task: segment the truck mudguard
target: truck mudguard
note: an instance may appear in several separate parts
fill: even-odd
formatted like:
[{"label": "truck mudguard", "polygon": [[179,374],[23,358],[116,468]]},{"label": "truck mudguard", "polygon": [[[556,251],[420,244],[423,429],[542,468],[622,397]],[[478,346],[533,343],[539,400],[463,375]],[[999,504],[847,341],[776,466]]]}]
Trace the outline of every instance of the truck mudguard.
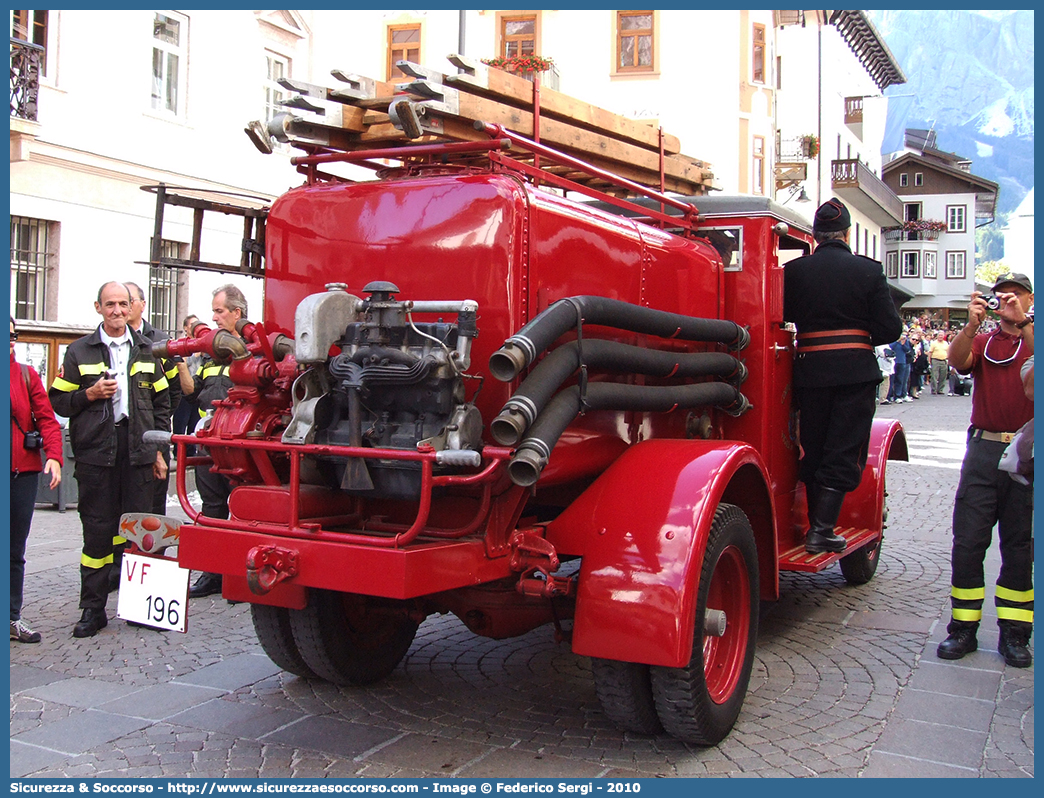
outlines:
[{"label": "truck mudguard", "polygon": [[714,513],[721,500],[737,505],[749,516],[758,546],[760,572],[772,581],[766,586],[763,576],[762,593],[773,592],[776,550],[773,506],[766,469],[758,453],[750,445],[733,441],[678,440],[649,440],[631,447],[547,528],[547,538],[560,553],[582,553],[572,644],[574,652],[586,656],[672,667],[685,666],[691,657],[698,578]]},{"label": "truck mudguard", "polygon": [[887,460],[908,460],[907,442],[901,425],[896,419],[875,418],[873,422],[867,460],[860,484],[855,491],[847,495],[837,524],[841,527],[882,530],[883,516],[886,483],[885,468]]}]

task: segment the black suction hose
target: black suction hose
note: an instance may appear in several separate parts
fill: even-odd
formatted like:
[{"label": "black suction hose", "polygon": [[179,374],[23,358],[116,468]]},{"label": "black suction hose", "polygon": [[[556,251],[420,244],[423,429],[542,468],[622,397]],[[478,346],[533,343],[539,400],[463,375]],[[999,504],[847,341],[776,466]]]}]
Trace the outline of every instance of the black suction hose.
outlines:
[{"label": "black suction hose", "polygon": [[736,351],[745,348],[749,342],[749,334],[746,329],[732,321],[699,318],[661,311],[599,296],[579,296],[561,300],[553,304],[505,341],[504,345],[490,357],[490,371],[496,379],[506,382],[512,380],[540,354],[564,333],[577,327],[578,317],[586,324],[612,327],[669,339],[676,338],[685,340],[723,343]]},{"label": "black suction hose", "polygon": [[[593,410],[628,410],[654,412],[667,412],[677,407],[689,408],[707,405],[719,406],[727,413],[738,416],[750,408],[749,402],[736,387],[721,382],[672,386],[641,386],[613,383],[593,383],[588,385],[584,398],[585,408]],[[535,422],[509,463],[508,470],[511,480],[517,485],[527,487],[535,484],[548,461],[552,450],[561,435],[581,411],[581,393],[578,385],[557,393]]]},{"label": "black suction hose", "polygon": [[726,353],[680,353],[647,349],[602,339],[585,339],[581,345],[574,340],[556,348],[538,363],[491,423],[490,430],[495,442],[505,446],[516,446],[528,427],[533,423],[556,391],[581,366],[579,353],[582,349],[583,363],[588,368],[619,373],[632,373],[658,377],[684,378],[714,376],[722,378],[734,385],[740,385],[747,377],[746,367],[734,356]]}]

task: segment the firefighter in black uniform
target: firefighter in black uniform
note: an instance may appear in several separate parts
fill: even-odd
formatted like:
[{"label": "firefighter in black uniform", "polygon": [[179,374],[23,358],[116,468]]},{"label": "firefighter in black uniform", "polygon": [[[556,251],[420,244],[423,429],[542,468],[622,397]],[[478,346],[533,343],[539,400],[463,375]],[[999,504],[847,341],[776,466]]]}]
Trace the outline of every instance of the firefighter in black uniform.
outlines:
[{"label": "firefighter in black uniform", "polygon": [[75,460],[75,476],[79,485],[78,509],[83,530],[83,546],[80,566],[82,615],[72,631],[75,637],[91,637],[107,625],[106,606],[114,543],[118,536],[120,515],[125,512],[150,512],[155,479],[166,478],[166,465],[156,445],[143,442],[144,432],[169,428],[170,408],[168,386],[160,364],[152,357],[150,341],[127,327],[130,299],[128,288],[119,282],[109,282],[101,287],[94,307],[104,320],[96,331],[69,344],[60,372],[49,390],[49,398],[56,413],[69,418],[71,443]]},{"label": "firefighter in black uniform", "polygon": [[[201,423],[207,416],[214,401],[226,398],[229,390],[234,385],[229,376],[229,367],[207,357],[203,362],[194,377],[190,377],[185,363],[179,363],[177,367],[186,394],[194,397],[198,406]],[[196,485],[201,497],[203,515],[214,518],[227,519],[229,514],[228,503],[231,487],[228,477],[210,471],[210,466],[197,466],[195,470]],[[212,303],[213,321],[221,328],[237,334],[236,324],[247,317],[247,303],[244,295],[236,286],[229,284],[214,290]],[[191,587],[189,593],[190,598],[202,597],[222,592],[222,575],[204,572]]]},{"label": "firefighter in black uniform", "polygon": [[797,349],[793,372],[794,397],[799,413],[799,434],[802,451],[799,478],[805,483],[810,524],[804,547],[811,553],[845,551],[846,540],[834,532],[845,494],[858,487],[866,461],[878,383],[883,379],[873,348],[899,339],[903,324],[889,294],[881,263],[852,253],[848,243],[851,223],[849,211],[841,201],[832,198],[817,209],[812,229],[817,246],[812,254],[794,260],[785,265],[784,296],[784,318],[797,326]]}]

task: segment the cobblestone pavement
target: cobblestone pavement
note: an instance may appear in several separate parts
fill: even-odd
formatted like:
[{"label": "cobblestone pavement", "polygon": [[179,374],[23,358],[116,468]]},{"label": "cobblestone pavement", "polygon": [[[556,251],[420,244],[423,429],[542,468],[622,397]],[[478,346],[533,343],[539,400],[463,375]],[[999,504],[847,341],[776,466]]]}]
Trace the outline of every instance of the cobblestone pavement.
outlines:
[{"label": "cobblestone pavement", "polygon": [[[188,635],[135,628],[115,619],[115,594],[109,604],[110,625],[94,639],[72,639],[78,592],[79,516],[40,507],[30,539],[24,616],[45,638],[40,645],[11,645],[11,775],[15,777],[431,777],[948,776],[1033,776],[1033,669],[1008,669],[996,652],[996,629],[988,617],[980,632],[980,650],[958,662],[942,662],[934,653],[948,617],[950,515],[970,406],[968,397],[925,396],[914,403],[880,408],[880,415],[902,419],[911,440],[911,464],[891,464],[888,471],[890,521],[878,575],[866,586],[848,586],[836,566],[818,575],[783,574],[780,601],[764,605],[755,665],[744,709],[732,734],[716,748],[696,748],[665,736],[647,737],[620,732],[601,714],[588,660],[555,643],[548,628],[502,642],[473,636],[452,616],[425,621],[404,663],[379,685],[352,690],[284,674],[264,656],[255,639],[248,605],[230,605],[219,597],[192,601]],[[987,562],[991,581],[1000,567],[994,547]]]}]

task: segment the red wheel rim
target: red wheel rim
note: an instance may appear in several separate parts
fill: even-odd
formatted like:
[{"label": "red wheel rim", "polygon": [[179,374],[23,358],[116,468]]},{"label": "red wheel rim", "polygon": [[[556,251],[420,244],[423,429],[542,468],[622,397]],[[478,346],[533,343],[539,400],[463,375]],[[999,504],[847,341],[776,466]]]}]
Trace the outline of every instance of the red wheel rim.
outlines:
[{"label": "red wheel rim", "polygon": [[727,619],[726,630],[722,636],[711,636],[702,632],[705,681],[710,699],[719,705],[726,702],[734,692],[741,678],[750,629],[751,587],[743,554],[736,546],[729,546],[723,551],[714,568],[709,588],[707,608],[724,611]]}]

